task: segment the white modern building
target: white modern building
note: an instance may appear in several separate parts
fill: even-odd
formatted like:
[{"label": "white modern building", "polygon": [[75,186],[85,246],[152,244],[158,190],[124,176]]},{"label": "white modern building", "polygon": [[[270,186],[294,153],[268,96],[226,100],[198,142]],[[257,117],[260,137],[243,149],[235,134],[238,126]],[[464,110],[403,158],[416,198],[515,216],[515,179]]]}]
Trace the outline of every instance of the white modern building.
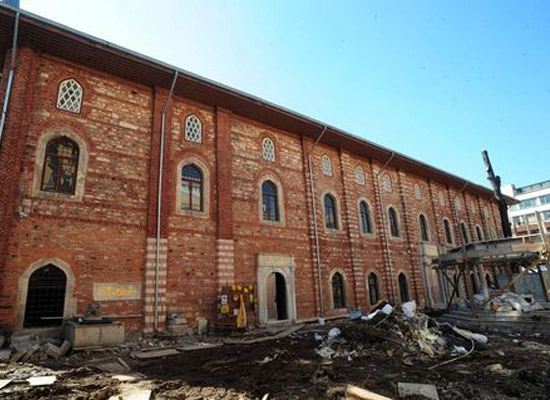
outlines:
[{"label": "white modern building", "polygon": [[514,234],[521,235],[539,233],[539,223],[544,233],[550,232],[550,179],[542,182],[522,187],[517,187],[514,185],[509,185],[503,186],[502,191],[503,194],[516,198],[520,203],[510,206],[508,211]]}]

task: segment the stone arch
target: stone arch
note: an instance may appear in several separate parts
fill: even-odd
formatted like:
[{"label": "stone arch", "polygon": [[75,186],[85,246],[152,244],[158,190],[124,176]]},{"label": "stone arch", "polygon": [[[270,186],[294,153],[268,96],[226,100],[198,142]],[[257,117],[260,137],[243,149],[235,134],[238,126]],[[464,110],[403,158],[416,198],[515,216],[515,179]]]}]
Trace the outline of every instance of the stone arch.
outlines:
[{"label": "stone arch", "polygon": [[[204,217],[208,217],[210,210],[210,170],[206,162],[193,155],[190,155],[179,162],[177,168],[176,193],[176,213],[182,215],[190,215]],[[203,207],[202,211],[182,210],[180,206],[181,204],[181,190],[180,190],[182,175],[182,167],[192,164],[199,168],[202,174],[203,184],[202,191],[203,189],[202,195]]]},{"label": "stone arch", "polygon": [[343,291],[344,309],[350,308],[349,283],[346,273],[342,269],[338,268],[339,269],[334,269],[330,272],[329,277],[329,282],[328,280],[330,291],[330,304],[332,310],[340,310],[343,308],[335,308],[334,300],[334,296],[332,284],[334,278],[337,273],[342,277],[343,285]]},{"label": "stone arch", "polygon": [[[270,171],[266,171],[261,174],[257,180],[258,200],[258,213],[259,221],[264,224],[285,226],[285,193],[282,181],[277,173]],[[262,206],[262,186],[265,181],[270,181],[276,186],[277,190],[277,200],[279,215],[279,221],[267,221],[263,219]]]}]

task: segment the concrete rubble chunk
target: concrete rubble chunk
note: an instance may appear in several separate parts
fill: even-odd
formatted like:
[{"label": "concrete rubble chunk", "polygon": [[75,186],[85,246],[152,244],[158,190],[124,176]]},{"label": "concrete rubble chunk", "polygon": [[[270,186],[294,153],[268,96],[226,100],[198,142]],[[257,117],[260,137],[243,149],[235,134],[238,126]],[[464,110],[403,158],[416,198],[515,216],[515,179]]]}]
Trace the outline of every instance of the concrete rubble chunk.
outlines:
[{"label": "concrete rubble chunk", "polygon": [[55,376],[40,376],[36,377],[32,377],[28,379],[27,380],[31,386],[44,386],[53,384],[56,381],[57,377]]},{"label": "concrete rubble chunk", "polygon": [[0,390],[8,385],[12,382],[12,379],[0,379]]},{"label": "concrete rubble chunk", "polygon": [[409,397],[413,397],[416,399],[423,398],[429,400],[439,400],[439,396],[436,388],[434,385],[426,384],[408,383],[398,382],[398,392],[399,398],[405,399]]},{"label": "concrete rubble chunk", "polygon": [[359,387],[351,385],[348,385],[346,389],[346,399],[353,400],[392,400],[391,398],[377,394],[375,393]]},{"label": "concrete rubble chunk", "polygon": [[40,346],[37,344],[30,346],[29,348],[25,353],[21,359],[21,362],[25,362],[27,361],[39,350]]},{"label": "concrete rubble chunk", "polygon": [[148,351],[135,351],[131,353],[131,357],[133,358],[142,359],[150,359],[157,358],[179,354],[182,354],[176,349],[162,349],[164,350]]}]

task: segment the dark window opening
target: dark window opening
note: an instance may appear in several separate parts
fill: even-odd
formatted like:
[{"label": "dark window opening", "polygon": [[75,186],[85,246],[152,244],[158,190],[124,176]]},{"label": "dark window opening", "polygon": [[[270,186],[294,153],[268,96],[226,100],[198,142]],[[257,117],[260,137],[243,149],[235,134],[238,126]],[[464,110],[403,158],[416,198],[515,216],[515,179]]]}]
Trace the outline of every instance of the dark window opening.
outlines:
[{"label": "dark window opening", "polygon": [[278,199],[277,188],[273,182],[269,181],[265,181],[262,185],[262,196],[263,220],[270,221],[279,221]]},{"label": "dark window opening", "polygon": [[67,279],[65,273],[60,269],[51,264],[34,271],[29,279],[24,320],[24,328],[58,326],[62,324],[63,320]]},{"label": "dark window opening", "polygon": [[41,190],[49,192],[68,194],[74,194],[76,186],[78,162],[79,158],[79,147],[74,141],[66,137],[61,137],[52,140],[47,144],[42,175]]},{"label": "dark window opening", "polygon": [[340,273],[336,272],[333,276],[331,281],[332,289],[333,301],[333,305],[334,309],[339,309],[346,308],[346,303],[345,292],[344,281],[343,277]]},{"label": "dark window opening", "polygon": [[483,240],[483,236],[481,228],[478,226],[476,226],[476,232],[478,240],[481,241]]},{"label": "dark window opening", "polygon": [[402,273],[400,273],[398,279],[399,286],[400,296],[402,302],[406,302],[410,301],[408,284],[406,276]]},{"label": "dark window opening", "polygon": [[331,229],[338,229],[338,225],[336,209],[336,204],[335,199],[330,195],[328,194],[324,196],[325,220],[325,224],[326,228]]},{"label": "dark window opening", "polygon": [[373,305],[377,303],[380,299],[378,283],[378,278],[376,274],[374,273],[370,273],[368,277],[368,282],[369,300],[371,305]]},{"label": "dark window opening", "polygon": [[193,164],[182,167],[181,188],[181,210],[203,211],[203,176],[201,170]]},{"label": "dark window opening", "polygon": [[390,229],[390,233],[392,237],[398,237],[400,236],[398,219],[396,210],[392,207],[391,206],[388,210],[389,225]]},{"label": "dark window opening", "polygon": [[365,234],[370,233],[372,233],[372,228],[369,208],[366,202],[362,201],[360,204],[360,223],[361,233]]},{"label": "dark window opening", "polygon": [[463,243],[464,244],[468,244],[469,242],[469,237],[465,223],[461,222],[463,223],[460,223],[460,227]]},{"label": "dark window opening", "polygon": [[426,242],[429,241],[429,233],[427,220],[425,216],[420,214],[419,219],[420,230],[421,236],[421,240]]},{"label": "dark window opening", "polygon": [[444,222],[444,226],[446,242],[448,244],[452,244],[453,242],[450,224],[449,221],[445,219]]}]

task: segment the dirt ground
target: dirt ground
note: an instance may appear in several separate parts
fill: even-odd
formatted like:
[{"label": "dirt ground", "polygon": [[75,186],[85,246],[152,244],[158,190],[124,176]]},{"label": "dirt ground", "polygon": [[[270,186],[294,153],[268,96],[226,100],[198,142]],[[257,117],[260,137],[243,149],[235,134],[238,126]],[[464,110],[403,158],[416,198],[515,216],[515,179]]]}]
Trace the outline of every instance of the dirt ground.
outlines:
[{"label": "dirt ground", "polygon": [[[136,376],[152,390],[151,399],[262,399],[268,393],[268,399],[345,399],[344,391],[347,384],[353,384],[392,398],[397,398],[397,382],[403,382],[435,384],[441,399],[550,399],[550,364],[549,337],[531,336],[489,335],[489,343],[483,348],[476,348],[469,356],[431,370],[429,368],[453,357],[448,354],[433,358],[423,354],[410,356],[394,343],[376,335],[360,322],[346,322],[322,326],[307,326],[285,338],[247,345],[226,344],[213,348],[183,352],[177,355],[143,361],[130,358],[130,350],[115,351],[115,355],[125,360],[133,370],[127,374]],[[76,353],[60,361],[49,361],[33,366],[22,364],[0,365],[0,380],[8,377],[25,378],[24,368],[34,369],[33,375],[57,373],[57,380],[53,385],[37,387],[13,383],[0,391],[0,399],[89,399],[93,400],[116,399],[121,395],[121,381],[111,374],[99,371],[92,367],[93,359],[109,356],[104,352]],[[320,356],[315,352],[320,346],[319,335],[326,337],[327,332],[336,325],[341,331],[342,357],[328,359]],[[532,343],[544,344],[538,347]]]}]

